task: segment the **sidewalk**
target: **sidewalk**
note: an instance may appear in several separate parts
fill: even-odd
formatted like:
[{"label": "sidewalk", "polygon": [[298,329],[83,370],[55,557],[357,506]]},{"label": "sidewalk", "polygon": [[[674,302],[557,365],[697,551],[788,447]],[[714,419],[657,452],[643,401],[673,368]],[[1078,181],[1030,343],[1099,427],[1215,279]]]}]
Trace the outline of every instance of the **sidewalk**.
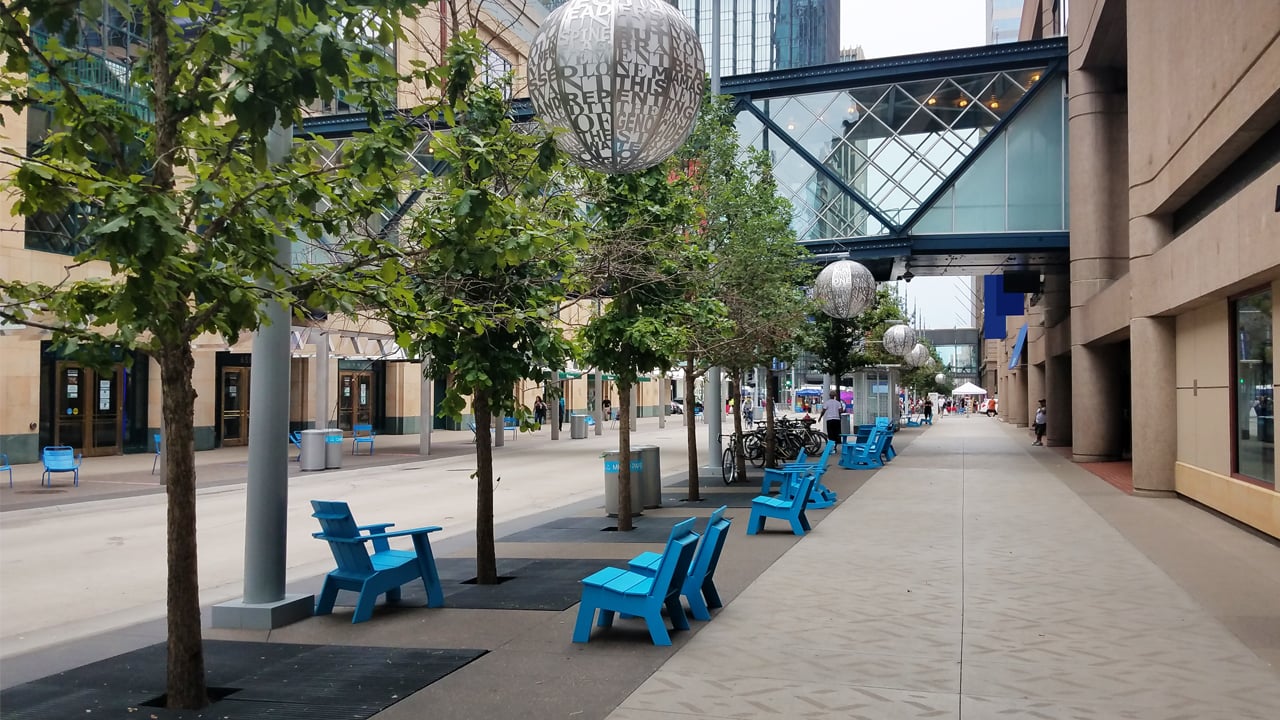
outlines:
[{"label": "sidewalk", "polygon": [[[653,647],[641,623],[621,620],[612,630],[596,630],[586,646],[569,642],[577,605],[559,611],[384,608],[369,622],[353,626],[346,611],[269,632],[209,630],[209,640],[421,648],[480,648],[489,652],[373,716],[379,720],[418,718],[851,718],[1273,718],[1280,715],[1280,547],[1184,501],[1131,498],[1045,448],[1029,447],[1023,433],[988,418],[946,418],[929,428],[905,430],[895,440],[899,458],[877,473],[831,470],[828,483],[841,494],[839,506],[810,514],[815,530],[801,540],[780,532],[745,537],[748,508],[731,504],[732,528],[716,577],[726,607],[688,633],[673,633],[673,648]],[[519,532],[567,517],[603,514],[598,500],[584,500],[499,526],[498,557],[625,559],[653,545],[626,541],[530,541]],[[69,668],[100,656],[105,647],[153,643],[157,628],[129,630],[4,661],[4,677]],[[574,446],[522,438],[505,454],[556,459],[560,472],[599,475],[599,467],[576,467],[562,452]],[[710,514],[711,503],[685,507],[675,504],[645,512],[646,523]],[[751,488],[704,485],[704,497],[736,504]],[[683,430],[678,418],[662,435],[666,462]],[[438,556],[468,556],[466,543],[442,544]],[[315,593],[318,577],[293,585]]]}]

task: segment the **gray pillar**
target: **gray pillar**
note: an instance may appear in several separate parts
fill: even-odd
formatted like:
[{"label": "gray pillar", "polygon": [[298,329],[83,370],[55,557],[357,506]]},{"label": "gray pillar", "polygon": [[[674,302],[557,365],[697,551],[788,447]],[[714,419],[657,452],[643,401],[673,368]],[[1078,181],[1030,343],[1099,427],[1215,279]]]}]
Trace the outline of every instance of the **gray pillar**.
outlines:
[{"label": "gray pillar", "polygon": [[[721,0],[711,0],[712,30],[711,34],[710,83],[710,91],[713,96],[720,95],[721,79]],[[718,462],[719,455],[717,453],[716,462]]]},{"label": "gray pillar", "polygon": [[431,454],[431,444],[434,419],[434,383],[429,375],[429,360],[423,359],[421,366],[420,410],[419,415],[419,454],[426,456]]},{"label": "gray pillar", "polygon": [[1177,454],[1176,342],[1175,318],[1167,317],[1132,318],[1130,322],[1130,345],[1133,358],[1132,367],[1142,369],[1132,374],[1131,387],[1133,478],[1135,494],[1169,496],[1174,495],[1174,470]]},{"label": "gray pillar", "polygon": [[1007,378],[1008,397],[1002,392],[1000,399],[1002,406],[1010,409],[1006,412],[1005,421],[1018,427],[1024,427],[1028,426],[1027,380],[1026,365],[1019,365],[1013,370],[1009,371]]},{"label": "gray pillar", "polygon": [[315,358],[314,397],[314,429],[324,429],[328,427],[330,396],[329,354],[328,337],[327,333],[320,333],[315,340],[316,354]]},{"label": "gray pillar", "polygon": [[501,415],[494,415],[491,419],[493,430],[494,439],[493,443],[493,447],[503,447],[505,444],[504,419]]},{"label": "gray pillar", "polygon": [[[258,330],[253,347],[250,395],[252,401],[247,472],[244,599],[215,606],[212,619],[215,627],[233,627],[271,629],[311,616],[314,600],[312,595],[285,595],[286,543],[288,489],[288,453],[290,365],[290,326],[288,309],[275,300],[267,299],[263,307],[267,322]],[[288,155],[292,142],[292,128],[275,126],[266,139],[269,162],[278,162]],[[277,262],[286,269],[291,263],[290,240],[282,234],[275,239]]]},{"label": "gray pillar", "polygon": [[1072,435],[1073,461],[1078,462],[1114,461],[1120,457],[1122,441],[1120,424],[1122,419],[1119,404],[1122,399],[1117,397],[1120,385],[1117,381],[1115,346],[1105,345],[1074,345],[1071,352],[1072,394]]},{"label": "gray pillar", "polygon": [[[553,397],[548,397],[548,414],[552,441],[559,440],[560,436],[560,395]],[[563,384],[556,380],[552,380],[547,386],[550,387],[556,387],[559,393],[563,393]]]},{"label": "gray pillar", "polygon": [[707,422],[709,466],[718,466],[722,452],[722,443],[720,438],[723,415],[723,402],[721,392],[721,371],[719,367],[711,367],[706,374],[704,397],[704,416]]},{"label": "gray pillar", "polygon": [[659,425],[659,429],[665,429],[666,425],[666,418],[668,414],[670,402],[669,398],[670,394],[670,381],[665,371],[656,382],[659,382],[658,399],[659,407],[658,411]]},{"label": "gray pillar", "polygon": [[594,434],[598,436],[602,435],[604,423],[606,419],[603,414],[603,371],[598,368],[595,371],[594,386],[593,384],[595,400],[593,412],[593,416],[595,420]]},{"label": "gray pillar", "polygon": [[634,433],[637,429],[637,425],[639,397],[639,384],[637,383],[632,385],[629,395],[630,395],[629,423],[630,430]]},{"label": "gray pillar", "polygon": [[1069,180],[1071,241],[1070,250],[1071,307],[1079,307],[1128,270],[1129,259],[1128,234],[1128,138],[1126,96],[1123,91],[1117,92],[1114,75],[1108,71],[1092,72],[1083,70],[1072,74],[1068,117],[1070,176]]},{"label": "gray pillar", "polygon": [[1072,386],[1071,355],[1068,353],[1046,358],[1045,369],[1045,388],[1047,424],[1045,443],[1050,446],[1072,446]]}]

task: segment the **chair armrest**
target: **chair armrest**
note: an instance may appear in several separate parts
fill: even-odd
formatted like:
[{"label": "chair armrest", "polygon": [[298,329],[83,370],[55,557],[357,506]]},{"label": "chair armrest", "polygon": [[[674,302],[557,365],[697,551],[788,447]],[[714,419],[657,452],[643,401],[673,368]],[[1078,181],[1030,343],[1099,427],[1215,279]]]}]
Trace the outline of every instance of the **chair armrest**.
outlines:
[{"label": "chair armrest", "polygon": [[393,527],[396,523],[379,523],[367,525],[359,526],[358,525],[357,530],[365,532],[376,533],[381,533],[386,531],[386,528]]},{"label": "chair armrest", "polygon": [[442,526],[427,526],[416,528],[389,532],[373,533],[361,537],[360,539],[388,538],[421,534],[425,534],[442,530]]}]

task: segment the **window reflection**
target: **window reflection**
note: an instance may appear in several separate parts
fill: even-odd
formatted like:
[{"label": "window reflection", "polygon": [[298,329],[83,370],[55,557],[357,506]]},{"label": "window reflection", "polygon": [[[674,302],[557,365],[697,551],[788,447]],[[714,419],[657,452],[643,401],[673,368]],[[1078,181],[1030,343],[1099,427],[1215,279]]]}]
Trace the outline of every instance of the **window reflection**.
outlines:
[{"label": "window reflection", "polygon": [[1235,337],[1233,350],[1234,360],[1235,412],[1237,433],[1236,470],[1239,474],[1271,485],[1275,483],[1274,449],[1275,434],[1274,423],[1272,349],[1272,295],[1269,290],[1241,298],[1232,303]]}]

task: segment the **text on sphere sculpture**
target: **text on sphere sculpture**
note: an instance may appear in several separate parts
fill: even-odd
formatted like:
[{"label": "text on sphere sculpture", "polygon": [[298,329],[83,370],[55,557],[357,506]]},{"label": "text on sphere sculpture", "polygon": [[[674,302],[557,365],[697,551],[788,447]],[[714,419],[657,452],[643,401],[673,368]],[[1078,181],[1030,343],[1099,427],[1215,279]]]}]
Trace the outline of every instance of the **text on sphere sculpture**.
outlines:
[{"label": "text on sphere sculpture", "polygon": [[547,16],[531,45],[528,63],[530,97],[539,116],[546,125],[561,129],[556,144],[582,167],[615,174],[639,171],[657,164],[672,154],[690,134],[702,102],[704,79],[703,51],[695,33],[681,13],[663,0],[571,0]]}]

